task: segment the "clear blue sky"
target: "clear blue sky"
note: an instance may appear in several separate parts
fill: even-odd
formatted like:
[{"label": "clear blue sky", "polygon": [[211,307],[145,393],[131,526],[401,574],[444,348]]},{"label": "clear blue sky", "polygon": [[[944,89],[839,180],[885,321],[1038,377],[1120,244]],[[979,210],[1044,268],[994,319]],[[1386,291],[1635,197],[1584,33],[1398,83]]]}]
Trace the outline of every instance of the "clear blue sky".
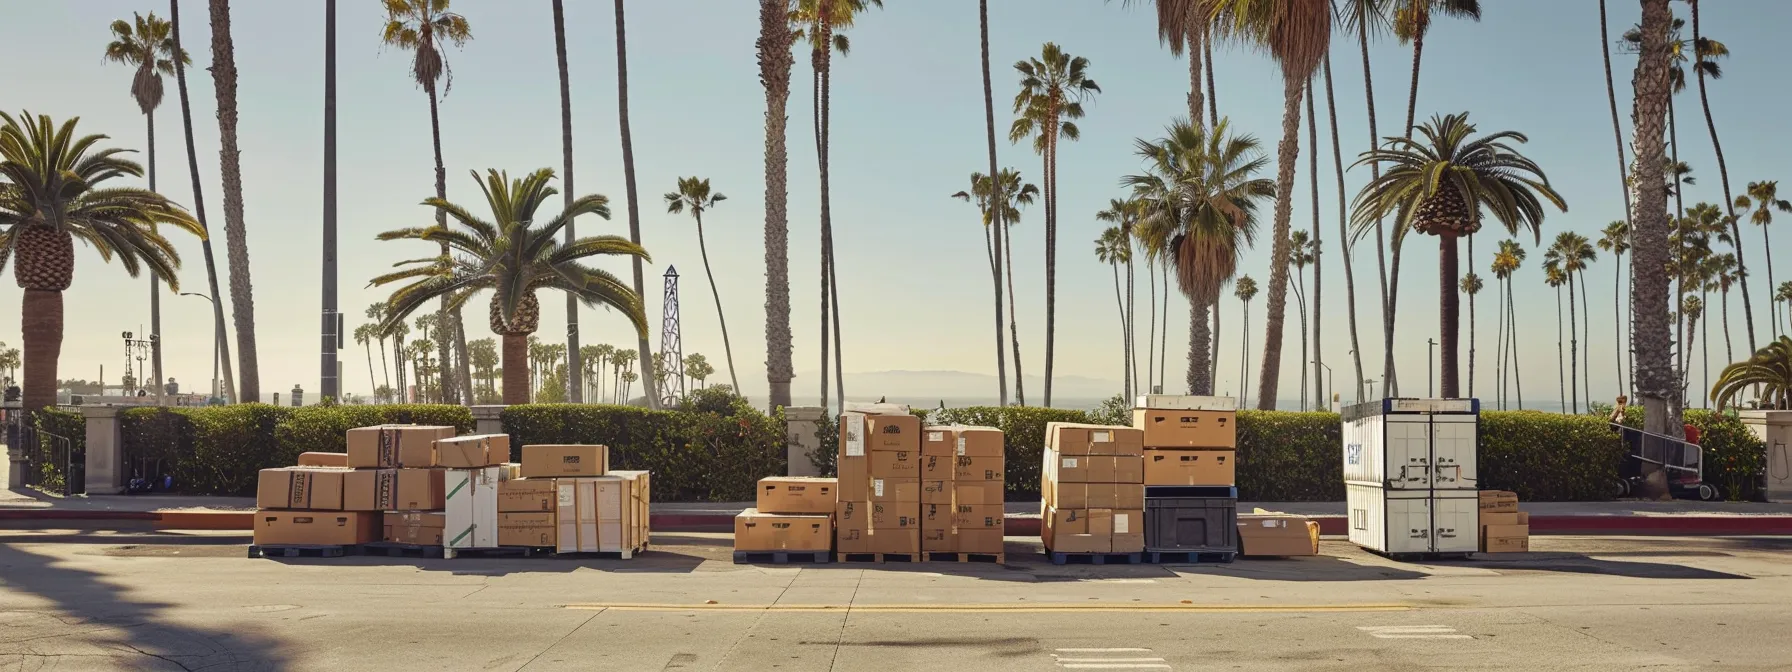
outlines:
[{"label": "clear blue sky", "polygon": [[[988,279],[974,208],[947,195],[966,187],[968,172],[987,170],[975,2],[897,2],[860,20],[850,57],[836,61],[833,92],[833,202],[849,372],[900,369],[993,372]],[[689,217],[666,215],[660,198],[682,174],[708,177],[729,199],[706,218],[710,255],[727,313],[743,388],[763,395],[762,94],[754,61],[757,4],[740,0],[664,0],[629,4],[631,111],[645,244],[655,256],[647,307],[658,326],[661,272],[671,263],[683,274],[685,352],[705,352],[726,379],[719,330]],[[1117,179],[1140,168],[1131,145],[1185,112],[1186,66],[1156,43],[1151,13],[1093,0],[1049,3],[995,0],[990,11],[998,122],[1005,129],[1017,77],[1009,66],[1051,40],[1088,59],[1103,92],[1089,108],[1082,139],[1060,151],[1059,374],[1118,379],[1119,337],[1112,276],[1091,254],[1096,212],[1122,193]],[[318,385],[314,352],[321,214],[322,3],[237,2],[234,11],[243,174],[265,393]],[[1428,44],[1418,115],[1468,110],[1483,130],[1517,129],[1571,207],[1545,221],[1545,240],[1566,228],[1594,237],[1605,223],[1623,217],[1597,43],[1596,2],[1490,2],[1481,24],[1441,21]],[[364,280],[424,251],[415,244],[375,242],[375,232],[431,220],[418,202],[433,192],[426,98],[407,78],[407,57],[379,46],[380,9],[374,0],[346,0],[339,5],[341,303],[352,315],[383,296]],[[549,3],[461,0],[453,8],[470,19],[476,39],[450,57],[455,81],[441,111],[451,201],[477,202],[467,170],[560,168],[558,97]],[[143,148],[144,123],[129,95],[130,69],[101,62],[110,20],[168,6],[154,2],[0,0],[0,43],[32,64],[5,70],[5,109],[82,117],[81,130],[109,134],[116,146]],[[1789,100],[1773,44],[1792,7],[1707,7],[1704,29],[1734,51],[1709,98],[1727,150],[1732,188],[1784,176],[1781,118]],[[581,232],[627,233],[617,121],[613,16],[610,2],[568,1],[578,192],[609,195],[617,218],[581,222]],[[148,325],[147,285],[82,250],[67,305],[62,377],[119,379],[119,333]],[[792,292],[799,396],[814,393],[817,346],[817,183],[811,135],[807,58],[794,71],[789,129]],[[1265,56],[1227,46],[1215,52],[1221,112],[1274,151],[1282,104],[1279,76]],[[1402,275],[1399,367],[1408,393],[1423,390],[1427,338],[1436,335],[1436,247],[1412,245]],[[1534,251],[1517,277],[1521,359],[1527,398],[1556,398],[1553,302]],[[200,169],[213,228],[223,226],[206,6],[183,4]],[[1326,244],[1323,354],[1343,392],[1351,383],[1329,133],[1321,124],[1321,229]],[[212,344],[209,306],[191,297],[164,299],[166,369],[191,389],[206,385]],[[1027,211],[1015,241],[1024,353],[1029,374],[1040,373],[1043,353],[1043,212]],[[1589,272],[1594,397],[1613,396],[1613,264],[1603,256]],[[1354,42],[1334,43],[1340,129],[1347,162],[1368,145],[1360,60]],[[1722,200],[1712,146],[1691,89],[1679,98],[1681,155],[1700,179],[1687,202]],[[1372,48],[1380,131],[1396,133],[1406,101],[1411,53],[1386,40]],[[161,191],[191,204],[173,79],[157,118]],[[1356,264],[1366,375],[1378,379],[1380,343],[1372,250],[1364,246]],[[1241,321],[1236,300],[1224,304],[1219,391],[1236,391]],[[1494,290],[1481,294],[1478,395],[1492,397]],[[614,313],[586,310],[582,323],[587,342],[633,343],[633,334]],[[1757,333],[1767,333],[1761,233],[1751,226],[1744,236],[1755,276]],[[184,289],[205,291],[199,242],[181,239]],[[1284,346],[1282,399],[1296,397],[1300,343],[1291,325]],[[1041,162],[1029,148],[1001,142],[1000,161],[1037,181]],[[1613,53],[1613,69],[1628,142],[1630,54]],[[352,345],[345,353],[347,390],[368,391],[364,356]],[[1292,219],[1298,228],[1313,225],[1304,154]],[[544,295],[543,339],[564,334],[560,299]],[[1610,2],[1612,39],[1640,16],[1635,2]],[[1267,234],[1240,269],[1267,285]],[[1186,350],[1187,310],[1172,308],[1172,353]],[[1251,306],[1253,379],[1265,311],[1262,297]],[[1473,262],[1484,277],[1495,237],[1484,235]],[[1737,350],[1745,349],[1740,300],[1730,301]],[[483,305],[467,313],[471,336],[486,336]],[[0,314],[17,314],[19,293],[0,291]],[[1724,362],[1721,333],[1713,329],[1712,367]],[[923,310],[955,316],[961,327],[919,317]],[[0,340],[17,344],[17,321],[5,320]],[[1368,177],[1360,170],[1345,175],[1351,195]],[[1139,332],[1143,340],[1145,280],[1141,274]],[[1792,233],[1774,241],[1782,260]]]}]

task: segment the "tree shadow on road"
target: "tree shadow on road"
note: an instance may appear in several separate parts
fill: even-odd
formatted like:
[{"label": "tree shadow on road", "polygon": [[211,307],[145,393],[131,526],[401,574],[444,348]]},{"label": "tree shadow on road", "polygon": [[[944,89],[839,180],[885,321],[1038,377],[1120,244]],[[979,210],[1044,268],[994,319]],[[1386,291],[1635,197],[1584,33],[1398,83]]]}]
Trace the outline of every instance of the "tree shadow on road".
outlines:
[{"label": "tree shadow on road", "polygon": [[1524,553],[1485,555],[1458,564],[1503,572],[1548,572],[1601,575],[1650,579],[1749,579],[1753,577],[1678,564],[1615,560],[1578,553]]},{"label": "tree shadow on road", "polygon": [[34,595],[50,603],[50,608],[0,611],[9,627],[0,632],[0,658],[65,659],[44,661],[43,668],[74,669],[114,666],[125,669],[179,669],[278,670],[290,667],[279,642],[241,628],[211,629],[176,623],[165,612],[170,604],[131,599],[130,588],[91,571],[68,567],[55,558],[23,551],[9,544],[0,544],[0,586],[12,593]]}]

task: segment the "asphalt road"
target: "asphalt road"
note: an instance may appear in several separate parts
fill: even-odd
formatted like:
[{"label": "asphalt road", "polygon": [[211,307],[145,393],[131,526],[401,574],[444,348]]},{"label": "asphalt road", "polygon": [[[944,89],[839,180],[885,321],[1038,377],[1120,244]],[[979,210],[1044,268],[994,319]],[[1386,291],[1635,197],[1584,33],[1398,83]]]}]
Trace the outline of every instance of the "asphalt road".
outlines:
[{"label": "asphalt road", "polygon": [[1531,555],[1422,565],[1392,562],[1331,541],[1319,558],[1241,561],[1225,566],[1051,566],[1021,539],[1010,539],[1008,564],[737,566],[729,561],[728,535],[659,535],[656,549],[632,561],[529,559],[408,560],[373,558],[283,561],[246,559],[236,537],[0,531],[0,670],[831,670],[873,672],[898,670],[1583,669],[1792,669],[1792,538],[1535,538]]}]

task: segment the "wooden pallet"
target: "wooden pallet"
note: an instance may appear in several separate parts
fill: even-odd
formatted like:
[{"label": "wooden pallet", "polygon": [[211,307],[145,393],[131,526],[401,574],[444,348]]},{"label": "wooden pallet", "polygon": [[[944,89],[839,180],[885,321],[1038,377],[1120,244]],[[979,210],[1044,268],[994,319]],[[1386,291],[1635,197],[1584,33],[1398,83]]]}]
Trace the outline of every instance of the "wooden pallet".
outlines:
[{"label": "wooden pallet", "polygon": [[1145,551],[1144,556],[1144,562],[1150,564],[1186,564],[1209,563],[1232,563],[1238,555],[1235,551]]},{"label": "wooden pallet", "polygon": [[837,562],[843,563],[852,562],[872,562],[876,563],[895,562],[919,562],[923,559],[920,553],[837,553]]},{"label": "wooden pallet", "polygon": [[948,552],[925,552],[924,556],[927,561],[970,563],[984,563],[1005,564],[1005,553],[970,553]]},{"label": "wooden pallet", "polygon": [[829,551],[743,551],[737,550],[733,552],[734,564],[830,564],[833,560],[833,553]]},{"label": "wooden pallet", "polygon": [[555,555],[554,548],[548,547],[502,546],[498,547],[470,548],[441,548],[442,553],[439,557],[450,559],[463,558],[538,557],[551,557]]},{"label": "wooden pallet", "polygon": [[1139,552],[1127,553],[1060,553],[1047,551],[1053,565],[1080,564],[1105,565],[1110,564],[1139,564],[1142,560],[1143,553]]},{"label": "wooden pallet", "polygon": [[302,557],[331,558],[358,555],[361,547],[354,545],[250,545],[247,552],[247,558],[289,558]]},{"label": "wooden pallet", "polygon": [[376,542],[362,545],[362,554],[370,556],[428,558],[437,559],[443,558],[446,550],[440,545],[427,545],[407,544],[391,542]]},{"label": "wooden pallet", "polygon": [[631,559],[635,556],[646,551],[648,547],[644,545],[639,547],[617,551],[577,552],[557,552],[552,548],[537,549],[538,554],[544,554],[559,558],[570,559]]}]

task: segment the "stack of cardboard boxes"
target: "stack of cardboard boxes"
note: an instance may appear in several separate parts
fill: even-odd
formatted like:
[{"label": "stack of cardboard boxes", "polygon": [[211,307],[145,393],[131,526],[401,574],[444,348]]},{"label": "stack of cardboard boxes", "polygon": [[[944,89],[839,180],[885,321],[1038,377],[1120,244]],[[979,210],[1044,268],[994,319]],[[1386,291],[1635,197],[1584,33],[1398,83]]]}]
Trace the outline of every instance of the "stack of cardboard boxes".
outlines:
[{"label": "stack of cardboard boxes", "polygon": [[1004,433],[996,428],[967,426],[929,426],[922,431],[921,464],[921,544],[923,553],[1003,554],[1005,473],[1004,468]]},{"label": "stack of cardboard boxes", "polygon": [[1482,490],[1479,494],[1479,523],[1480,551],[1486,553],[1528,552],[1529,514],[1518,510],[1518,495],[1512,491]]},{"label": "stack of cardboard boxes", "polygon": [[826,553],[831,551],[834,541],[833,523],[837,502],[837,479],[808,477],[766,477],[758,482],[756,507],[745,510],[735,518],[735,551],[740,552],[787,552]]},{"label": "stack of cardboard boxes", "polygon": [[558,553],[618,553],[624,559],[647,547],[650,494],[649,472],[643,471],[610,471],[607,445],[563,445],[524,445],[518,479],[500,484],[500,499],[507,510],[500,511],[500,533],[507,539],[528,546],[551,546]]},{"label": "stack of cardboard boxes", "polygon": [[1049,553],[1135,553],[1145,549],[1144,527],[1145,483],[1144,433],[1137,428],[1053,422],[1047,424],[1042,477],[1042,540]]},{"label": "stack of cardboard boxes", "polygon": [[840,417],[840,445],[837,457],[836,552],[843,554],[873,553],[918,555],[921,551],[921,427],[919,419],[900,406],[842,413]]},{"label": "stack of cardboard boxes", "polygon": [[[1238,523],[1236,493],[1236,401],[1230,397],[1147,395],[1136,400],[1132,424],[1144,433],[1145,484],[1149,487],[1145,504],[1146,548],[1153,551],[1177,552],[1236,553],[1241,532],[1253,535],[1274,534],[1280,526],[1241,528]],[[1305,536],[1305,525],[1295,531]]]}]

